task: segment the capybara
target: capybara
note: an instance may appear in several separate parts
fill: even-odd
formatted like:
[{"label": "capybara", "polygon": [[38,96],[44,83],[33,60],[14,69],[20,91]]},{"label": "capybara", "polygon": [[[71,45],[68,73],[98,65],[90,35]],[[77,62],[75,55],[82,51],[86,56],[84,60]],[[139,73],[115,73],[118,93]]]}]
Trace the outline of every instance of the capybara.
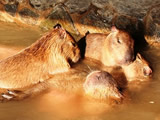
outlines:
[{"label": "capybara", "polygon": [[152,70],[149,64],[140,53],[137,53],[136,58],[133,63],[130,64],[125,66],[126,65],[122,66],[122,68],[124,73],[128,81],[139,80],[146,80],[147,77],[151,76],[152,72]]},{"label": "capybara", "polygon": [[86,80],[83,85],[84,90],[86,94],[94,98],[99,99],[104,99],[111,98],[122,99],[123,97],[123,96],[119,90],[120,88],[117,83],[112,76],[112,75],[107,72],[103,71],[95,71],[91,72],[87,77]]},{"label": "capybara", "polygon": [[52,30],[46,34],[44,35],[38,40],[30,46],[23,50],[17,54],[5,59],[0,62],[0,88],[10,89],[21,88],[36,84],[44,81],[49,78],[49,75],[68,71],[70,67],[71,67],[70,62],[74,62],[74,63],[78,61],[80,57],[80,51],[76,43],[70,35],[61,27],[57,27]]},{"label": "capybara", "polygon": [[83,51],[84,56],[87,57],[95,59],[100,61],[106,66],[116,66],[123,65],[131,63],[134,59],[134,41],[130,35],[130,34],[124,31],[120,30],[119,31],[116,27],[112,27],[111,32],[110,34],[94,33],[89,34],[87,35],[85,40],[83,39],[82,39],[78,42],[78,46],[79,44],[81,51],[81,55]]}]

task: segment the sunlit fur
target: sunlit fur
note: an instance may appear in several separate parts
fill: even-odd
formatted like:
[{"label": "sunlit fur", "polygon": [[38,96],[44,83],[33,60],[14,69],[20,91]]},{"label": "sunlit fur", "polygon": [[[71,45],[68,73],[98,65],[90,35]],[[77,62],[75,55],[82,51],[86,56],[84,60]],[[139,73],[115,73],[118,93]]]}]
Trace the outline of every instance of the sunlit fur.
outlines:
[{"label": "sunlit fur", "polygon": [[124,31],[119,30],[115,28],[110,34],[104,34],[96,33],[88,34],[86,38],[86,44],[85,57],[87,57],[95,59],[100,61],[106,66],[115,66],[124,65],[128,64],[132,62],[134,58],[134,41],[128,33]]},{"label": "sunlit fur", "polygon": [[94,98],[99,99],[106,99],[111,98],[122,99],[123,97],[119,90],[118,91],[119,87],[116,81],[112,76],[112,75],[107,72],[103,71],[94,71],[88,75],[85,82],[83,86],[86,94]]},{"label": "sunlit fur", "polygon": [[12,89],[17,88],[21,88],[42,82],[48,79],[48,75],[53,74],[69,71],[67,70],[71,67],[69,62],[76,62],[79,60],[80,56],[80,52],[75,42],[69,34],[62,28],[55,28],[43,36],[29,47],[23,50],[17,54],[1,61],[0,64],[0,88],[4,88],[8,89],[8,88]]},{"label": "sunlit fur", "polygon": [[130,64],[125,66],[122,66],[124,73],[128,81],[143,80],[143,81],[148,80],[147,77],[149,78],[151,76],[152,72],[151,66],[150,68],[148,61],[147,63],[147,60],[144,59],[140,53],[139,52],[136,56],[136,58],[133,63]]}]

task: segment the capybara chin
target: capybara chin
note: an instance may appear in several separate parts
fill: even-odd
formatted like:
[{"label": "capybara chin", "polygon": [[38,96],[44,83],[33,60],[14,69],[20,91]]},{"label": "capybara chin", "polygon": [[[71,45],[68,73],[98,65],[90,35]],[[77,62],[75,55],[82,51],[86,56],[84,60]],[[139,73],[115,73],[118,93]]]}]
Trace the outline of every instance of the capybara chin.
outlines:
[{"label": "capybara chin", "polygon": [[130,64],[125,66],[122,66],[124,73],[128,81],[139,80],[143,81],[148,79],[145,78],[152,76],[150,75],[152,75],[152,71],[151,67],[150,67],[148,62],[144,59],[140,53],[137,53],[136,58],[133,63]]},{"label": "capybara chin", "polygon": [[[113,26],[110,34],[95,33],[87,34],[85,44],[86,44],[84,56],[87,57],[95,59],[100,61],[106,66],[118,66],[127,64],[131,63],[134,59],[134,41],[130,35],[130,34],[124,31],[118,29],[114,27]],[[79,41],[79,43],[83,43],[81,42]]]},{"label": "capybara chin", "polygon": [[64,29],[59,27],[52,30],[43,36],[29,47],[23,50],[17,54],[10,57],[1,61],[0,64],[0,88],[12,89],[17,88],[21,88],[29,86],[37,83],[42,82],[47,79],[48,79],[48,75],[62,72],[66,72],[70,67],[70,63],[68,62],[74,62],[74,63],[78,61],[80,57],[80,51],[76,43],[73,39]]},{"label": "capybara chin", "polygon": [[110,98],[119,99],[119,100],[123,98],[123,95],[120,93],[118,84],[117,83],[112,76],[112,75],[107,72],[103,71],[94,71],[92,72],[88,75],[84,84],[83,85],[84,90],[86,94],[94,98],[99,99],[106,99]]}]

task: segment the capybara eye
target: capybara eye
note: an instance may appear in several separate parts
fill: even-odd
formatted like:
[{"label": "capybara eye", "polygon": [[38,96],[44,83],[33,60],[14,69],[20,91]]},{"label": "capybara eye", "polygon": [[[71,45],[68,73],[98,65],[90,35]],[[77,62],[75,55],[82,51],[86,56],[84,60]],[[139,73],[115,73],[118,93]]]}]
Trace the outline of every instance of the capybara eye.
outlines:
[{"label": "capybara eye", "polygon": [[59,24],[55,24],[57,25],[53,26],[53,28],[57,29],[61,28],[61,25]]},{"label": "capybara eye", "polygon": [[72,44],[75,48],[76,46],[76,44],[72,42]]},{"label": "capybara eye", "polygon": [[121,44],[121,42],[119,38],[117,38],[117,43]]}]

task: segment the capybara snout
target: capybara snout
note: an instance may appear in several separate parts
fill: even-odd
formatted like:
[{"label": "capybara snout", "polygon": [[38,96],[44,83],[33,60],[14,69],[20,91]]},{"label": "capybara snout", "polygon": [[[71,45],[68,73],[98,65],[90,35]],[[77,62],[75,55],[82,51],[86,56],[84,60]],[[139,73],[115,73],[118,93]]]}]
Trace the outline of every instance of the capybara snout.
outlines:
[{"label": "capybara snout", "polygon": [[125,54],[123,61],[122,59],[122,64],[127,65],[131,63],[133,61],[134,61],[135,58],[134,53],[132,50],[128,50],[130,51],[127,51],[126,56]]},{"label": "capybara snout", "polygon": [[148,76],[152,75],[152,69],[148,66],[144,66],[143,71],[144,76]]}]

